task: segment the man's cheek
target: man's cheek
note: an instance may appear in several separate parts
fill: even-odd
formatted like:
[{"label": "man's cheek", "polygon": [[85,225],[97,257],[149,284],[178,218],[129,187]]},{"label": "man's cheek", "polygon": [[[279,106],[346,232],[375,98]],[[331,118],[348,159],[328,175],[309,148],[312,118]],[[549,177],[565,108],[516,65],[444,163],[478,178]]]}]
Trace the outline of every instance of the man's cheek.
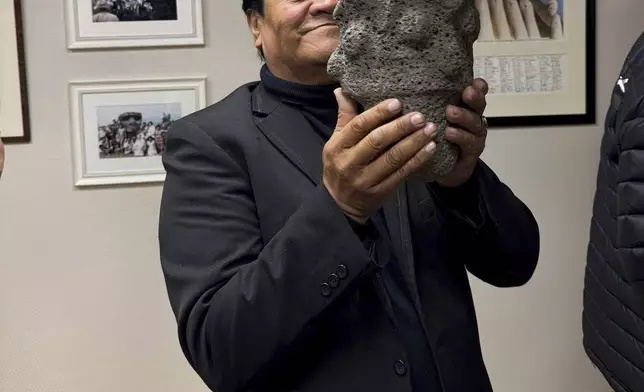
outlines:
[{"label": "man's cheek", "polygon": [[306,20],[308,13],[308,7],[304,4],[291,5],[287,6],[283,11],[282,16],[278,19],[280,19],[282,23],[291,26],[298,26],[303,24]]}]

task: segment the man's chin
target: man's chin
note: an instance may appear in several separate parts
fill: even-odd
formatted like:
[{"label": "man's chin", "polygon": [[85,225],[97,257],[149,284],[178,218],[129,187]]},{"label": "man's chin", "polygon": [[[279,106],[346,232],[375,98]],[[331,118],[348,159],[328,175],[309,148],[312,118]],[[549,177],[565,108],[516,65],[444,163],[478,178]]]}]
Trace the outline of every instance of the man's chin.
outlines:
[{"label": "man's chin", "polygon": [[337,82],[329,75],[327,71],[327,67],[329,56],[324,57],[320,57],[314,58],[309,59],[308,66],[310,70],[309,76],[317,75],[315,77],[315,84],[333,84]]},{"label": "man's chin", "polygon": [[322,26],[317,29],[310,32],[306,35],[306,42],[310,45],[315,47],[321,51],[332,51],[338,46],[340,41],[339,36],[339,30],[334,26]]},{"label": "man's chin", "polygon": [[319,66],[326,66],[330,58],[336,47],[330,45],[328,46],[319,46],[314,49],[316,50],[311,51],[309,56],[309,60]]},{"label": "man's chin", "polygon": [[328,46],[319,48],[319,56],[318,56],[320,63],[326,66],[333,53],[337,47],[337,45],[330,45]]},{"label": "man's chin", "polygon": [[315,58],[312,62],[318,67],[326,69],[331,55],[331,53],[325,53],[325,54]]}]

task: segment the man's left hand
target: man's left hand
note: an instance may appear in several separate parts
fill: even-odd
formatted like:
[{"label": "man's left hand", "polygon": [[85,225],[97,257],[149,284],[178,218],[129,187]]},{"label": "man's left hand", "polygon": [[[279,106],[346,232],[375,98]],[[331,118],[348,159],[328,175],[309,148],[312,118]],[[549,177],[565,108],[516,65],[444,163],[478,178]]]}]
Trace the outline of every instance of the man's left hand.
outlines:
[{"label": "man's left hand", "polygon": [[472,85],[467,87],[462,94],[462,99],[467,108],[449,105],[446,110],[446,116],[448,123],[444,136],[447,141],[453,143],[459,150],[459,157],[452,170],[448,173],[436,179],[437,184],[446,187],[456,187],[465,183],[470,179],[476,167],[478,160],[484,149],[487,135],[487,125],[483,116],[486,105],[486,95],[488,91],[488,85],[482,78],[473,79]]}]

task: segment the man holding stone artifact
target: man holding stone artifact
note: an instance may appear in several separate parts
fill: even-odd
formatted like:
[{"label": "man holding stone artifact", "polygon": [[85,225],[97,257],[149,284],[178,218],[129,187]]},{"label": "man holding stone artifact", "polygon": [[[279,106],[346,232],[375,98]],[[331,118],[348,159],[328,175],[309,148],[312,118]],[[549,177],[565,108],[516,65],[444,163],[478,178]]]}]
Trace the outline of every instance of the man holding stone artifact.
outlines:
[{"label": "man holding stone artifact", "polygon": [[[539,250],[539,229],[530,211],[480,159],[487,133],[483,112],[488,85],[479,79],[463,90],[461,107],[449,106],[443,111],[450,126],[439,137],[435,121],[415,112],[403,113],[406,101],[395,95],[364,111],[327,74],[327,62],[339,43],[339,30],[332,15],[338,0],[243,0],[243,5],[255,45],[265,62],[260,71],[260,81],[243,85],[215,105],[176,121],[167,134],[164,162],[167,173],[161,206],[159,234],[161,260],[171,304],[177,318],[181,348],[192,367],[213,391],[454,392],[492,392],[481,353],[475,312],[467,272],[498,288],[524,285],[535,271]],[[457,147],[459,157],[450,171],[431,180],[424,179],[442,138]]]}]

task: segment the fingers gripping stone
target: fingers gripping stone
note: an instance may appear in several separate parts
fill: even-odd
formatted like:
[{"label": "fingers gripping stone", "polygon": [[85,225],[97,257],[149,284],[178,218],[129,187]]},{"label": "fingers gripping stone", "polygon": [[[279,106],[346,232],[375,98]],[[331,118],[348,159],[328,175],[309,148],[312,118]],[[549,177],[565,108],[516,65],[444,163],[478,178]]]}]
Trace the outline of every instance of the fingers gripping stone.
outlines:
[{"label": "fingers gripping stone", "polygon": [[480,28],[479,16],[474,0],[340,0],[334,12],[334,17],[340,29],[340,43],[328,62],[328,73],[341,84],[345,92],[367,109],[388,98],[399,98],[403,104],[403,113],[414,111],[421,112],[429,122],[437,123],[436,152],[431,162],[434,175],[443,175],[451,169],[457,158],[457,150],[443,138],[446,126],[445,111],[448,104],[460,105],[462,92],[473,81],[473,45],[478,36]]}]

